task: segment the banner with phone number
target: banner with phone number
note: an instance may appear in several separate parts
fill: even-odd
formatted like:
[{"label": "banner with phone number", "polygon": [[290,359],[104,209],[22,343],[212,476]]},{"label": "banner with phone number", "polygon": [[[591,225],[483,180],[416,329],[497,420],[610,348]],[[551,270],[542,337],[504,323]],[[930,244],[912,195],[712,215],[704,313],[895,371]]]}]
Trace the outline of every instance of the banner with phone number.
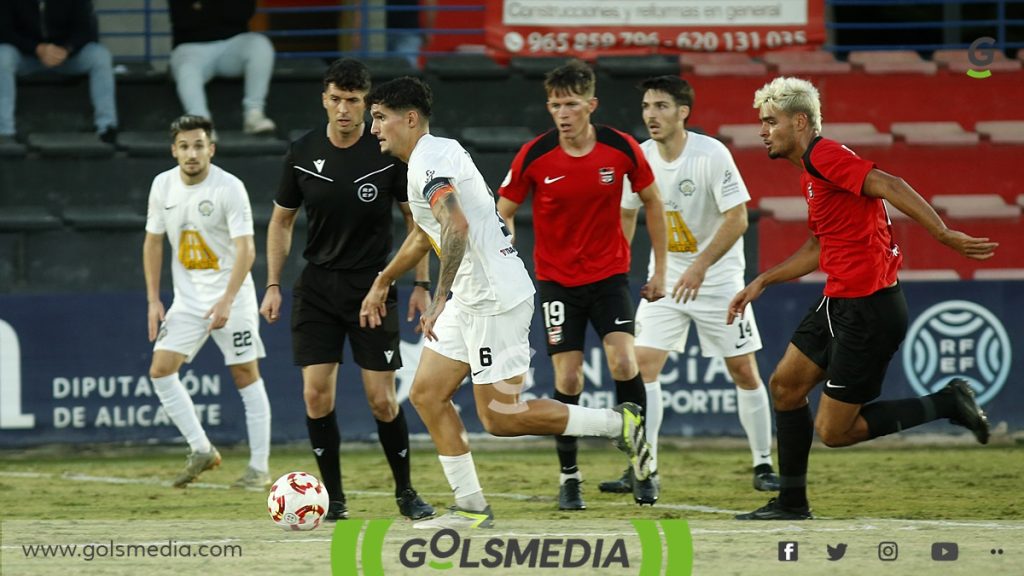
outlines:
[{"label": "banner with phone number", "polygon": [[572,56],[587,59],[610,55],[671,54],[683,52],[760,52],[777,49],[821,46],[825,39],[823,0],[505,0],[486,3],[485,36],[487,47],[500,56]]}]

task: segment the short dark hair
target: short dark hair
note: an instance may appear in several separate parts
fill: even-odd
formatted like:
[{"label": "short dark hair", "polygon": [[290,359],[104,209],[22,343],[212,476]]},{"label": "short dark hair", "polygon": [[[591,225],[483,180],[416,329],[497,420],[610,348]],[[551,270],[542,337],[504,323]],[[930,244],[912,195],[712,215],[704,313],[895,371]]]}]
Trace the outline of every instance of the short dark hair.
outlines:
[{"label": "short dark hair", "polygon": [[671,96],[678,107],[684,105],[690,107],[692,112],[695,96],[692,86],[685,80],[677,76],[669,75],[662,75],[664,76],[651,77],[642,81],[637,87],[643,94],[649,90],[661,91]]},{"label": "short dark hair", "polygon": [[176,140],[178,133],[198,129],[202,129],[206,134],[208,138],[212,141],[214,128],[212,121],[206,117],[186,114],[179,117],[172,122],[170,128],[170,134],[172,142]]},{"label": "short dark hair", "polygon": [[349,58],[340,58],[331,63],[323,77],[323,89],[325,93],[330,84],[334,84],[337,89],[348,91],[369,91],[371,87],[371,77],[368,68],[360,61]]},{"label": "short dark hair", "polygon": [[382,105],[397,111],[403,111],[415,109],[419,112],[420,116],[429,120],[432,107],[432,91],[428,84],[417,78],[406,76],[388,81],[374,87],[366,97],[367,107],[375,104]]},{"label": "short dark hair", "polygon": [[548,96],[573,94],[582,95],[593,95],[596,87],[596,80],[593,70],[581,60],[574,59],[563,65],[548,72],[545,77],[544,86]]}]

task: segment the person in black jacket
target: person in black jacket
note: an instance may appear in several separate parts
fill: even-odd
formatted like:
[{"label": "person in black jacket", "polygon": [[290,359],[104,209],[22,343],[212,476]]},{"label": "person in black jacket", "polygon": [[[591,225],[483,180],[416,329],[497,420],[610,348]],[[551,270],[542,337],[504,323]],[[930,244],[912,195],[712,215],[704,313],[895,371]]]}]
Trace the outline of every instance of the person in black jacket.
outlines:
[{"label": "person in black jacket", "polygon": [[88,75],[96,129],[101,141],[112,142],[116,139],[117,118],[112,58],[110,52],[98,42],[98,28],[91,0],[4,0],[0,5],[0,140],[13,139],[16,129],[15,123],[16,77],[43,71],[68,75]]},{"label": "person in black jacket", "polygon": [[244,77],[244,91],[243,102],[244,118],[243,129],[247,134],[272,134],[276,128],[274,122],[265,116],[264,109],[275,58],[274,48],[268,38],[262,34],[249,32],[248,22],[255,13],[256,0],[169,0],[173,42],[170,64],[181,102],[186,113],[211,118],[204,89],[205,84],[215,76]]}]

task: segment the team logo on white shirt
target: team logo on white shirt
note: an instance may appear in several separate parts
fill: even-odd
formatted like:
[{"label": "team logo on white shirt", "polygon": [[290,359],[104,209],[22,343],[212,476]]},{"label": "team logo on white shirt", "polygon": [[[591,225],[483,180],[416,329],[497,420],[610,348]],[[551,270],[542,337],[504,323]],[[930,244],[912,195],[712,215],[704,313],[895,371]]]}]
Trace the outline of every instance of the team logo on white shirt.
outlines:
[{"label": "team logo on white shirt", "polygon": [[378,189],[373,183],[364,183],[358,188],[357,193],[360,200],[368,203],[374,201],[378,195]]},{"label": "team logo on white shirt", "polygon": [[313,161],[313,163],[318,173],[322,173],[323,166],[325,165],[325,159],[318,159]]},{"label": "team logo on white shirt", "polygon": [[604,167],[599,169],[600,182],[603,184],[613,184],[615,181],[615,169],[612,167]]},{"label": "team logo on white shirt", "polygon": [[213,213],[214,209],[214,205],[212,201],[208,200],[203,200],[198,206],[198,210],[201,215],[208,217]]},{"label": "team logo on white shirt", "polygon": [[696,185],[692,180],[688,179],[683,179],[679,184],[678,188],[680,193],[688,197],[692,195],[696,190]]}]

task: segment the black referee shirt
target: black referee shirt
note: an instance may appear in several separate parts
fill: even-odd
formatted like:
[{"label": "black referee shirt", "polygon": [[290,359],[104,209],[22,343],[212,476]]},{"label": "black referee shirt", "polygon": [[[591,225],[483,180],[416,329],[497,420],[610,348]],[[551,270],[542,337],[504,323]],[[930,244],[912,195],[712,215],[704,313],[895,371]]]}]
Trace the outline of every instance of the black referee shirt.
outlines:
[{"label": "black referee shirt", "polygon": [[337,148],[328,140],[324,126],[313,130],[292,143],[285,157],[281,181],[275,201],[282,208],[297,209],[304,203],[308,221],[307,244],[303,254],[308,262],[327,269],[342,270],[383,269],[392,247],[392,202],[407,202],[407,167],[405,163],[380,152],[377,138],[370,133],[366,122],[362,137],[350,148]]}]

